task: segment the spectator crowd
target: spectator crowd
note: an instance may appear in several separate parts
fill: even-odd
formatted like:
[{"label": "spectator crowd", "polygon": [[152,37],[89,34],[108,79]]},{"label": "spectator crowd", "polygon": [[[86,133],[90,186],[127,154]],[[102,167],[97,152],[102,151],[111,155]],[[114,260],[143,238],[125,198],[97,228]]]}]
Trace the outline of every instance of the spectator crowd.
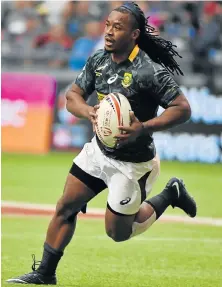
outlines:
[{"label": "spectator crowd", "polygon": [[[61,68],[75,70],[81,70],[90,54],[97,49],[103,48],[103,35],[104,23],[108,13],[116,7],[120,6],[125,1],[65,1],[1,1],[1,7],[2,65],[27,65],[36,67]],[[180,1],[137,1],[139,5],[149,19],[149,24],[155,27],[157,33],[174,43],[183,57],[182,64],[185,69],[191,70],[195,73],[204,73],[209,75],[209,82],[215,70],[215,65],[222,65],[221,46],[222,36],[222,6],[220,1],[212,2],[204,2],[194,1],[190,2]]]}]

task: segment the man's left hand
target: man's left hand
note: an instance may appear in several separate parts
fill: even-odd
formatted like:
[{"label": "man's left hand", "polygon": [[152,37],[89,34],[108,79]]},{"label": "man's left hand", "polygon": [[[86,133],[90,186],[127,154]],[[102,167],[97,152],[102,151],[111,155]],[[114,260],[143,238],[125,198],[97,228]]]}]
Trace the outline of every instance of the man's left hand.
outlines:
[{"label": "man's left hand", "polygon": [[135,141],[141,134],[141,133],[144,128],[143,124],[136,118],[134,112],[130,111],[131,126],[119,126],[118,129],[124,133],[120,134],[119,134],[114,137],[118,140],[117,147],[118,148],[122,147],[122,146]]}]

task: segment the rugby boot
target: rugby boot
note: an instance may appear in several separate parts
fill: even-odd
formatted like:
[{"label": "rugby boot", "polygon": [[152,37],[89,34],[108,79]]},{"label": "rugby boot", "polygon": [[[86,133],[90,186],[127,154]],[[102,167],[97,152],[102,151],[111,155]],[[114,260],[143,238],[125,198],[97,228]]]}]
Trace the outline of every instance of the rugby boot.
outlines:
[{"label": "rugby boot", "polygon": [[39,273],[36,269],[36,265],[40,265],[40,261],[35,261],[35,257],[36,256],[32,255],[34,263],[33,262],[32,269],[33,271],[27,274],[22,275],[17,277],[6,280],[6,282],[10,283],[19,284],[28,284],[47,285],[56,285],[57,283],[56,275],[55,274],[50,276],[44,275]]},{"label": "rugby boot", "polygon": [[171,205],[173,208],[177,207],[181,209],[187,214],[191,217],[195,217],[197,212],[197,208],[196,203],[194,199],[188,192],[185,187],[185,185],[182,180],[175,177],[173,178],[171,178],[168,182],[165,189],[169,190],[171,192],[172,196],[172,201]]}]

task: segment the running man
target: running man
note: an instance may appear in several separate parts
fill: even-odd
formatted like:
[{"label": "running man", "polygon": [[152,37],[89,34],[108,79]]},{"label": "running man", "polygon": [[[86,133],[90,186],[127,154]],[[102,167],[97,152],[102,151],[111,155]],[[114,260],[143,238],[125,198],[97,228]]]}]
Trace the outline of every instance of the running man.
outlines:
[{"label": "running man", "polygon": [[[182,181],[176,178],[171,178],[162,192],[154,197],[147,199],[153,185],[159,174],[159,161],[155,148],[152,136],[153,132],[165,130],[185,122],[190,118],[191,112],[189,104],[182,92],[169,73],[182,73],[173,56],[179,56],[173,47],[172,43],[152,34],[153,28],[149,26],[143,12],[136,3],[131,2],[125,4],[111,12],[106,22],[105,29],[105,46],[103,50],[99,50],[89,58],[83,70],[67,93],[67,107],[68,111],[78,117],[89,119],[94,126],[96,119],[96,111],[99,106],[93,107],[86,104],[86,100],[93,91],[97,92],[99,101],[109,93],[121,93],[127,97],[132,108],[131,118],[132,122],[130,127],[119,127],[127,133],[116,135],[118,142],[118,148],[111,149],[103,145],[95,135],[90,143],[86,143],[79,155],[75,158],[66,180],[63,194],[57,204],[55,213],[49,225],[46,237],[42,259],[37,269],[35,259],[32,272],[6,281],[13,283],[44,284],[56,284],[56,270],[65,248],[72,238],[75,230],[77,215],[82,209],[84,213],[86,204],[99,193],[108,187],[109,191],[105,216],[106,234],[116,242],[125,241],[144,232],[161,216],[168,206],[178,207],[191,217],[196,217],[196,203],[188,193]],[[157,112],[159,105],[166,109],[161,115],[157,117]]]}]

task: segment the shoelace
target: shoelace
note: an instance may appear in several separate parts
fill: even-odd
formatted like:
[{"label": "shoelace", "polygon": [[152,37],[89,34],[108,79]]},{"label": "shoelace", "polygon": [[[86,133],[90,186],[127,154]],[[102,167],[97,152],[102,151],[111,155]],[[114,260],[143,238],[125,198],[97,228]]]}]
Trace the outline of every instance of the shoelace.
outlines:
[{"label": "shoelace", "polygon": [[35,260],[35,256],[36,255],[32,254],[33,263],[32,266],[32,270],[35,271],[36,271],[37,267],[41,264],[41,261],[39,261]]}]

